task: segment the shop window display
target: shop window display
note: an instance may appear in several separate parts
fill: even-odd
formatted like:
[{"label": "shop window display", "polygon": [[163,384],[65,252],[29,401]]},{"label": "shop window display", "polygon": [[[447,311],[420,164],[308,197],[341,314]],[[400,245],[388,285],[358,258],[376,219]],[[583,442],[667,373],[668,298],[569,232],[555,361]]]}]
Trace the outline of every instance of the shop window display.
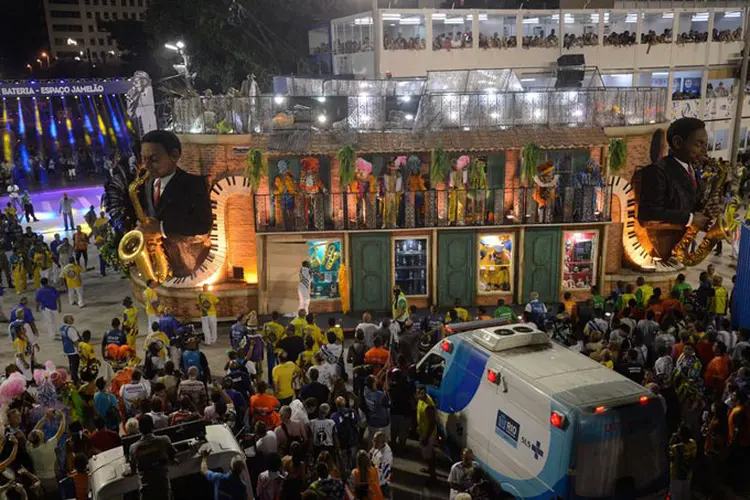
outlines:
[{"label": "shop window display", "polygon": [[596,284],[596,271],[597,241],[598,233],[594,231],[588,232],[564,232],[563,265],[563,288],[567,290],[576,289],[588,289]]},{"label": "shop window display", "polygon": [[512,268],[514,247],[512,234],[495,234],[493,235],[482,235],[479,239],[479,279],[478,288],[480,293],[488,293],[499,292],[508,293],[512,292],[512,279],[511,272]]},{"label": "shop window display", "polygon": [[341,241],[308,241],[308,259],[311,264],[312,273],[311,294],[311,299],[331,299],[340,297],[339,292],[338,275],[341,262]]},{"label": "shop window display", "polygon": [[406,296],[427,296],[427,291],[428,269],[427,270],[428,254],[428,244],[426,238],[417,238],[413,239],[400,239],[394,240],[394,284],[400,287]]}]

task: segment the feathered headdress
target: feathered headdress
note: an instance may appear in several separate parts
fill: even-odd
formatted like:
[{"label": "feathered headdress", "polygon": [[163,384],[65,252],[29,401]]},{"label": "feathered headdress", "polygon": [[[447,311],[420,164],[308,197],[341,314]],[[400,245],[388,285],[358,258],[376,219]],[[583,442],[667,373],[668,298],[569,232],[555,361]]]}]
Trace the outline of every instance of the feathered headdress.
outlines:
[{"label": "feathered headdress", "polygon": [[456,169],[459,170],[463,170],[470,162],[470,157],[467,155],[462,155],[457,159],[456,164]]},{"label": "feathered headdress", "polygon": [[302,171],[308,173],[317,173],[319,170],[319,159],[312,157],[304,157],[300,161],[302,167]]},{"label": "feathered headdress", "polygon": [[402,155],[395,158],[394,165],[397,169],[407,164],[407,157]]}]

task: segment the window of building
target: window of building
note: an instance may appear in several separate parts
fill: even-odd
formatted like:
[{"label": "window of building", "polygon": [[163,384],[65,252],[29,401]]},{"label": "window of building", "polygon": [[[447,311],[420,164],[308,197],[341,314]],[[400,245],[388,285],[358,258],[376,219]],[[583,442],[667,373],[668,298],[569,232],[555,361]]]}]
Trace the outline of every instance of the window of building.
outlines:
[{"label": "window of building", "polygon": [[479,270],[478,275],[478,293],[512,293],[513,278],[512,280],[514,253],[514,239],[512,233],[502,233],[498,234],[483,234],[479,236],[478,253]]},{"label": "window of building", "polygon": [[94,6],[98,6],[99,4],[99,0],[93,0],[93,4]]},{"label": "window of building", "polygon": [[52,30],[58,32],[83,32],[83,26],[81,25],[54,24],[53,24],[52,26]]},{"label": "window of building", "polygon": [[654,72],[647,72],[639,73],[637,77],[637,82],[636,86],[641,87],[653,87],[666,88],[668,85],[668,81],[669,73],[666,71],[656,71]]},{"label": "window of building", "polygon": [[104,45],[104,40],[103,38],[99,38],[98,41],[99,41],[99,45],[104,46],[105,44]]},{"label": "window of building", "polygon": [[110,15],[109,12],[105,12],[104,11],[103,16],[105,20],[109,20],[110,19]]},{"label": "window of building", "polygon": [[673,78],[671,91],[673,100],[700,99],[703,73],[702,71],[678,71],[673,73]]},{"label": "window of building", "polygon": [[92,17],[93,17],[91,12],[87,12],[86,15],[87,19],[92,19]]},{"label": "window of building", "polygon": [[144,13],[140,13],[139,15],[139,19],[142,20],[146,19],[145,18],[145,14]]},{"label": "window of building", "polygon": [[100,55],[102,60],[106,59],[106,52],[104,51],[100,51]]},{"label": "window of building", "polygon": [[96,12],[95,14],[95,18],[97,21],[101,20],[101,14],[100,12]]},{"label": "window of building", "polygon": [[690,43],[700,43],[708,41],[708,30],[709,12],[684,12],[679,15],[678,24],[678,34],[675,41],[679,44]]},{"label": "window of building", "polygon": [[49,15],[53,18],[80,18],[81,16],[80,11],[65,11],[51,10]]},{"label": "window of building", "polygon": [[522,21],[523,31],[522,46],[525,48],[557,48],[559,44],[558,32],[559,26],[559,14],[549,15],[537,15],[528,15],[524,16]]},{"label": "window of building", "polygon": [[406,296],[427,296],[429,271],[427,266],[429,253],[427,238],[399,238],[393,240],[394,252],[393,284],[398,286]]},{"label": "window of building", "polygon": [[132,20],[136,20],[136,15],[135,13],[131,13],[131,18]]},{"label": "window of building", "polygon": [[127,5],[127,0],[121,0],[121,5],[122,7],[126,7]]},{"label": "window of building", "polygon": [[618,46],[628,46],[636,43],[637,13],[613,12],[614,13],[604,12],[603,45]]},{"label": "window of building", "polygon": [[112,43],[112,38],[110,37],[107,38],[107,43],[108,45],[112,45],[113,41]]},{"label": "window of building", "polygon": [[601,76],[602,84],[606,87],[632,87],[633,78],[633,74],[628,73],[626,74],[606,74]]},{"label": "window of building", "polygon": [[734,86],[738,83],[737,80],[730,78],[721,78],[719,79],[709,79],[707,84],[706,97],[713,98],[729,97],[734,92]]},{"label": "window of building", "polygon": [[489,13],[480,13],[478,18],[479,22],[479,39],[478,44],[479,48],[485,49],[512,48],[517,46],[516,27],[516,16],[512,15],[497,15]]},{"label": "window of building", "polygon": [[729,11],[725,12],[714,12],[714,24],[712,34],[712,40],[715,42],[735,42],[742,41],[742,30],[743,22],[742,11]]},{"label": "window of building", "polygon": [[740,131],[739,142],[739,149],[744,151],[746,149],[747,145],[747,129],[746,127],[742,127]]},{"label": "window of building", "polygon": [[566,290],[583,289],[587,290],[596,285],[596,279],[598,235],[598,231],[563,231],[563,267],[562,288]]},{"label": "window of building", "polygon": [[130,7],[135,7],[135,0],[130,0]]},{"label": "window of building", "polygon": [[447,13],[441,12],[436,12],[431,15],[433,41],[432,42],[433,50],[452,50],[473,48],[473,30],[472,32],[473,16],[470,14],[460,14],[449,11]]},{"label": "window of building", "polygon": [[640,43],[645,44],[654,45],[658,44],[671,43],[673,39],[673,32],[674,12],[648,12],[641,14],[642,20],[642,29]]},{"label": "window of building", "polygon": [[139,7],[143,7],[144,5],[144,1],[142,0],[138,0],[138,2],[137,2]]},{"label": "window of building", "polygon": [[85,5],[90,5],[90,0],[85,0]]},{"label": "window of building", "polygon": [[112,16],[113,20],[118,20],[118,14],[116,13],[112,13]]},{"label": "window of building", "polygon": [[99,54],[96,52],[92,52],[92,57],[94,60],[98,60],[99,58]]},{"label": "window of building", "polygon": [[725,150],[729,148],[729,129],[719,129],[714,131],[714,139],[713,146],[710,142],[707,149],[710,151],[718,151]]},{"label": "window of building", "polygon": [[88,25],[88,31],[90,32],[94,32],[95,30],[95,29],[94,25]]},{"label": "window of building", "polygon": [[426,47],[426,23],[424,15],[409,15],[392,12],[382,13],[383,45],[385,50],[424,50]]},{"label": "window of building", "polygon": [[563,38],[563,48],[568,50],[586,47],[587,46],[595,46],[599,44],[599,34],[600,16],[597,11],[596,13],[565,13],[563,20],[564,37]]},{"label": "window of building", "polygon": [[339,54],[349,54],[365,52],[369,52],[373,50],[372,42],[373,38],[373,21],[371,16],[366,15],[364,16],[358,16],[342,19],[334,22],[333,27],[334,31],[332,40],[334,53]]},{"label": "window of building", "polygon": [[90,45],[92,46],[96,46],[96,40],[95,38],[91,38],[90,41]]},{"label": "window of building", "polygon": [[66,40],[63,38],[55,38],[54,40],[54,44],[57,45],[64,45],[66,44]]},{"label": "window of building", "polygon": [[574,175],[585,169],[590,157],[590,150],[563,150],[559,151],[545,151],[545,160],[554,162],[555,174],[559,176],[559,181],[561,186],[571,186]]},{"label": "window of building", "polygon": [[311,299],[330,299],[339,297],[338,282],[338,275],[341,262],[341,240],[325,241],[308,241],[308,259],[313,265],[313,275],[311,283]]}]

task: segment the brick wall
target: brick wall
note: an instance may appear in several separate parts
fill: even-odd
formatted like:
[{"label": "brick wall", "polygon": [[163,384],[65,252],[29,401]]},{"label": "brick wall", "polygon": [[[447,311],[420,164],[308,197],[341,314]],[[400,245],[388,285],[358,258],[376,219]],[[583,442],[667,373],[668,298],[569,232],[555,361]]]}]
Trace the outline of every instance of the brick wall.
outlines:
[{"label": "brick wall", "polygon": [[243,268],[245,279],[249,281],[257,281],[258,274],[257,269],[257,254],[256,237],[254,222],[253,199],[251,195],[235,195],[229,198],[226,209],[225,220],[227,227],[227,246],[228,250],[226,276],[231,279],[233,266]]},{"label": "brick wall", "polygon": [[626,138],[627,152],[626,164],[622,168],[617,174],[626,179],[630,180],[636,170],[650,164],[650,155],[651,133],[647,133],[649,134],[628,137]]},{"label": "brick wall", "polygon": [[603,166],[603,151],[606,147],[595,147],[590,149],[590,155],[591,159],[601,166],[602,164]]}]

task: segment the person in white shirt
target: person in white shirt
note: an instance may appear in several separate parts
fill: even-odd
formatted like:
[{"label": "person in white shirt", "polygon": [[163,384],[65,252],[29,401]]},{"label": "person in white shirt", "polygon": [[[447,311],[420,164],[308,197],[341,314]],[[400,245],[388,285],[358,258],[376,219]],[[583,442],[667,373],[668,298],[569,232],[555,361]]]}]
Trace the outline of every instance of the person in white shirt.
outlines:
[{"label": "person in white shirt", "polygon": [[307,314],[309,306],[312,277],[312,271],[310,262],[306,260],[302,262],[299,274],[298,299],[299,301],[297,310],[304,310]]},{"label": "person in white shirt", "polygon": [[393,462],[393,453],[387,441],[387,435],[383,432],[375,432],[373,439],[373,446],[369,453],[371,462],[378,471],[378,476],[383,494],[386,498],[390,498],[388,492],[391,481],[391,474]]},{"label": "person in white shirt", "polygon": [[725,318],[721,322],[721,329],[717,333],[717,339],[725,344],[728,352],[731,352],[736,342],[736,335],[733,331],[731,327],[731,321]]},{"label": "person in white shirt", "polygon": [[[29,433],[28,440],[26,444],[26,450],[31,458],[35,470],[35,474],[39,479],[44,490],[48,495],[53,494],[58,490],[58,482],[56,477],[57,463],[56,449],[60,438],[67,427],[65,414],[58,410],[53,410],[49,409],[36,425],[34,429]],[[59,417],[60,421],[55,435],[48,439],[46,439],[41,427],[55,416]]]},{"label": "person in white shirt", "polygon": [[120,396],[125,412],[128,417],[135,417],[139,411],[140,402],[150,396],[151,390],[150,383],[142,378],[142,373],[138,370],[134,370],[131,376],[131,382],[122,386],[120,390]]},{"label": "person in white shirt", "polygon": [[334,421],[329,418],[330,406],[326,403],[322,403],[318,409],[318,418],[314,419],[310,421],[310,428],[313,444],[313,454],[317,457],[323,451],[328,451],[333,454],[338,446],[338,441],[336,435],[336,426]]},{"label": "person in white shirt", "polygon": [[665,345],[661,345],[656,351],[658,357],[654,364],[654,375],[657,382],[661,389],[665,389],[671,386],[674,369],[674,363],[671,356],[671,349],[668,350]]},{"label": "person in white shirt", "polygon": [[363,332],[364,338],[364,343],[368,350],[374,346],[374,342],[375,332],[378,330],[378,326],[372,323],[372,317],[369,312],[365,312],[362,317],[362,321],[355,327],[355,332],[358,330]]},{"label": "person in white shirt", "polygon": [[338,365],[327,362],[326,358],[322,351],[318,351],[314,356],[316,364],[307,369],[307,377],[310,378],[310,371],[314,369],[318,372],[318,382],[327,386],[330,391],[333,387],[333,383],[338,376]]},{"label": "person in white shirt", "polygon": [[269,456],[278,452],[278,445],[276,436],[274,432],[267,429],[265,422],[259,420],[255,425],[255,449],[264,456]]},{"label": "person in white shirt", "polygon": [[448,478],[448,482],[450,486],[450,500],[455,500],[457,495],[462,492],[467,492],[472,485],[472,471],[480,466],[474,460],[474,456],[471,449],[465,448],[462,453],[462,460],[454,464],[451,468]]}]

